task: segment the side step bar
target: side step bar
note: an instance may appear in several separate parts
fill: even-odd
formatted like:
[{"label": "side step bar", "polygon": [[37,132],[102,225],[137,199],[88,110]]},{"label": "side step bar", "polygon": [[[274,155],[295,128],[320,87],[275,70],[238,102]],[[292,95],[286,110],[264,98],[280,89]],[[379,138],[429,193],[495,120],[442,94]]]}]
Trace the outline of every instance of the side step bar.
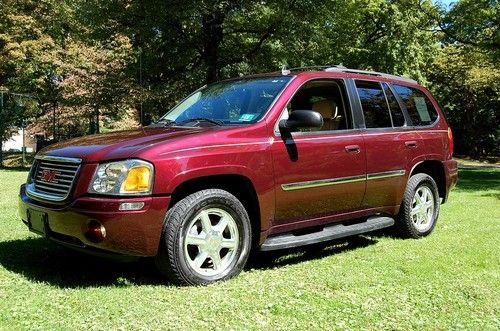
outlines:
[{"label": "side step bar", "polygon": [[366,221],[350,225],[336,224],[325,226],[322,231],[301,235],[295,235],[291,233],[278,234],[270,237],[261,245],[260,250],[263,251],[268,251],[295,247],[317,243],[354,235],[373,231],[388,227],[393,226],[395,222],[393,218],[384,216],[374,216],[368,218]]}]

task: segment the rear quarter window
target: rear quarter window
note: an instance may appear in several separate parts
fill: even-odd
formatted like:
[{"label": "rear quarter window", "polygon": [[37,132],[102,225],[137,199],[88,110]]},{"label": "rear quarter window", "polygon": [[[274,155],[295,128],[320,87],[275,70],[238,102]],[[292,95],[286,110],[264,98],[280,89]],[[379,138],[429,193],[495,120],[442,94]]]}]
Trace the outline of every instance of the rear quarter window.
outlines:
[{"label": "rear quarter window", "polygon": [[426,95],[421,91],[415,88],[399,85],[394,84],[393,87],[396,93],[400,96],[404,103],[407,109],[407,111],[413,125],[416,126],[424,126],[433,124],[438,118],[438,114],[432,103]]}]

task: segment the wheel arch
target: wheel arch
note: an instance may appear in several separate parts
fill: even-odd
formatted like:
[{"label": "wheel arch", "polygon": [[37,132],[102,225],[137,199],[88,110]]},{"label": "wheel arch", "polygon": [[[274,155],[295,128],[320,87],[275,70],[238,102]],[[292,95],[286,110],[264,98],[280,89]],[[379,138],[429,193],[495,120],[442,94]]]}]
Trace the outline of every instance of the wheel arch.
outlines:
[{"label": "wheel arch", "polygon": [[409,178],[414,175],[419,173],[423,173],[428,175],[434,179],[438,188],[439,197],[443,199],[443,203],[446,196],[446,177],[443,163],[438,160],[424,160],[414,165],[410,173]]},{"label": "wheel arch", "polygon": [[169,208],[175,205],[178,201],[191,194],[204,189],[211,189],[215,188],[224,190],[234,195],[244,206],[248,213],[250,219],[252,232],[252,247],[257,247],[259,241],[259,237],[261,229],[261,221],[260,206],[257,192],[251,180],[246,176],[239,174],[219,174],[215,175],[205,176],[191,178],[177,185],[171,195],[172,199]]}]

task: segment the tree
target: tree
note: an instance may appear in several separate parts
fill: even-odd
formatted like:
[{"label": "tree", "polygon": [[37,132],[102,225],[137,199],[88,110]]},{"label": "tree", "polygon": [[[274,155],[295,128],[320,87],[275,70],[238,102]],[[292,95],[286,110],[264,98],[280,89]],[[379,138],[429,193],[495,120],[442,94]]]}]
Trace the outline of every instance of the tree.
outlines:
[{"label": "tree", "polygon": [[25,128],[28,123],[28,119],[30,118],[39,111],[38,107],[38,103],[36,99],[29,95],[19,94],[13,94],[4,90],[0,92],[0,167],[3,167],[3,158],[2,147],[4,142],[11,138],[12,134],[17,131],[16,128],[20,127]]},{"label": "tree", "polygon": [[[295,66],[342,63],[355,68],[374,69],[424,78],[422,68],[431,62],[431,55],[436,45],[436,37],[424,29],[430,28],[429,21],[425,14],[414,10],[415,6],[409,6],[410,0],[387,1],[383,0],[349,2],[337,0],[289,0],[257,1],[243,0],[235,1],[219,0],[159,1],[138,1],[95,0],[73,3],[74,11],[78,21],[92,23],[84,31],[83,37],[89,40],[106,40],[118,33],[131,39],[136,61],[127,63],[128,77],[135,77],[135,85],[140,87],[136,92],[141,93],[147,117],[157,117],[193,89],[207,83],[237,75],[276,70],[285,64]],[[423,6],[432,7],[432,2],[426,1]]]},{"label": "tree", "polygon": [[449,11],[441,9],[434,12],[424,11],[435,23],[441,35],[442,48],[435,53],[433,65],[429,69],[427,74],[431,82],[431,87],[442,106],[454,131],[455,143],[457,153],[476,157],[490,154],[499,155],[500,129],[500,70],[497,63],[500,55],[500,5],[498,1],[482,0],[460,0],[453,5]]},{"label": "tree", "polygon": [[[55,54],[57,46],[52,38],[44,31],[42,22],[37,17],[40,12],[32,9],[37,8],[43,11],[48,3],[42,2],[37,5],[29,1],[23,2],[8,0],[0,3],[0,90],[4,90],[1,94],[0,125],[0,144],[9,139],[22,119],[28,116],[23,98],[19,93],[30,94],[36,94],[43,79],[44,73],[55,67]],[[4,91],[16,92],[17,93],[8,93]],[[0,155],[0,166],[2,160]],[[31,12],[28,16],[27,12]]]},{"label": "tree", "polygon": [[61,65],[61,71],[64,79],[61,83],[61,96],[63,100],[61,106],[64,111],[63,120],[66,126],[79,121],[83,118],[88,120],[88,125],[81,126],[77,133],[83,134],[88,133],[99,133],[101,127],[100,120],[102,116],[114,119],[119,119],[131,109],[134,103],[135,88],[124,67],[134,60],[129,38],[119,35],[115,35],[105,43],[97,43],[93,45],[88,45],[80,41],[70,41],[65,48],[65,60]]},{"label": "tree", "polygon": [[[36,94],[44,111],[32,128],[64,138],[107,130],[112,127],[123,127],[156,119],[195,88],[214,81],[245,74],[276,70],[285,64],[291,67],[342,63],[350,68],[368,69],[409,76],[434,89],[452,118],[457,116],[453,126],[460,127],[462,119],[455,110],[458,100],[447,102],[454,93],[442,94],[452,85],[460,93],[460,86],[449,83],[445,57],[450,56],[458,61],[450,67],[467,85],[473,72],[498,61],[498,16],[499,6],[496,0],[460,0],[448,11],[435,6],[431,0],[263,0],[173,0],[169,1],[149,0],[4,0],[0,5],[0,86],[12,91]],[[479,101],[488,90],[474,83],[469,86]],[[481,52],[476,64],[466,61],[465,57],[476,52]],[[492,72],[482,71],[490,83]],[[462,150],[459,139],[456,150]]]},{"label": "tree", "polygon": [[441,12],[441,16],[438,20],[439,27],[445,34],[445,42],[450,43],[458,42],[459,43],[493,51],[500,51],[500,3],[496,0],[460,0],[446,13]]},{"label": "tree", "polygon": [[453,130],[457,154],[469,155],[477,157],[492,154],[500,155],[500,112],[500,67],[486,54],[478,51],[471,45],[453,45],[443,46],[434,63],[433,70],[428,73],[432,83],[432,89],[442,106]]}]

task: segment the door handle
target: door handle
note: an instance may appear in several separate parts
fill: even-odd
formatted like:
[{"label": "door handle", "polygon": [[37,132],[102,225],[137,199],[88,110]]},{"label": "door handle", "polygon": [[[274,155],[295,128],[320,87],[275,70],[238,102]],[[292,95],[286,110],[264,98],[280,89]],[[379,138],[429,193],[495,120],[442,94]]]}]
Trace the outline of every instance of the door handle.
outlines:
[{"label": "door handle", "polygon": [[405,146],[408,148],[416,148],[417,146],[417,142],[415,141],[405,141]]},{"label": "door handle", "polygon": [[345,146],[345,149],[347,153],[356,154],[360,152],[360,146],[356,145],[347,145],[349,146]]}]

